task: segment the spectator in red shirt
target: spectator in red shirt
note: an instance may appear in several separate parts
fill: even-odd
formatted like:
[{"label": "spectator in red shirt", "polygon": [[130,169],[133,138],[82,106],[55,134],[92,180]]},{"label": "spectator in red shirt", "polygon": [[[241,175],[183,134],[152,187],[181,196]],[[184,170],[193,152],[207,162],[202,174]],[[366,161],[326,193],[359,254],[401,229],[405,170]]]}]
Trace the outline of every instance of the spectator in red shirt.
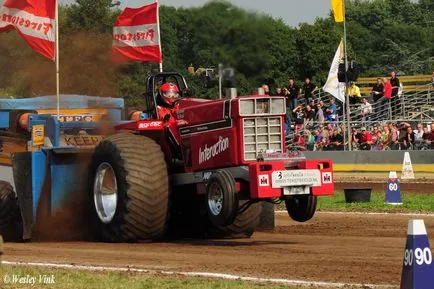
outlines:
[{"label": "spectator in red shirt", "polygon": [[395,115],[399,114],[399,94],[400,82],[396,75],[395,71],[392,71],[391,74],[390,83],[392,86],[392,101],[391,99],[392,114]]},{"label": "spectator in red shirt", "polygon": [[387,116],[385,117],[390,116],[388,112],[389,110],[390,105],[390,101],[392,97],[392,86],[388,78],[383,78],[384,85],[384,89],[383,96],[379,100],[380,105],[379,110],[380,115]]},{"label": "spectator in red shirt", "polygon": [[371,150],[371,145],[373,144],[372,137],[371,133],[366,130],[366,127],[362,127],[361,142],[360,149],[363,150]]},{"label": "spectator in red shirt", "polygon": [[297,133],[294,138],[294,142],[293,143],[296,148],[305,152],[306,148],[305,144],[306,145],[304,136],[303,136],[299,133]]},{"label": "spectator in red shirt", "polygon": [[384,85],[384,89],[383,96],[388,99],[391,99],[392,97],[392,86],[389,80],[390,79],[385,78],[383,79]]}]

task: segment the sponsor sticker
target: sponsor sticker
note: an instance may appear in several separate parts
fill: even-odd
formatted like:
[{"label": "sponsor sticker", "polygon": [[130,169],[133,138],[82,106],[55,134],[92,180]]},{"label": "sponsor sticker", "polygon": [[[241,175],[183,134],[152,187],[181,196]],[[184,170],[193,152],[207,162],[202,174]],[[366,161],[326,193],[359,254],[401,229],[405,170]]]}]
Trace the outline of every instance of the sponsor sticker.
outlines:
[{"label": "sponsor sticker", "polygon": [[263,154],[264,158],[264,160],[284,160],[301,159],[305,159],[305,157],[303,153],[301,152],[287,152],[285,153],[267,153]]},{"label": "sponsor sticker", "polygon": [[259,186],[262,187],[268,187],[269,185],[269,176],[267,175],[260,175],[258,176]]},{"label": "sponsor sticker", "polygon": [[209,180],[212,174],[212,172],[203,172],[202,175],[202,180],[205,182]]},{"label": "sponsor sticker", "polygon": [[59,117],[59,121],[63,123],[74,122],[94,122],[99,120],[97,116],[95,115],[87,114],[83,114],[81,115],[60,115]]},{"label": "sponsor sticker", "polygon": [[272,174],[272,187],[275,188],[290,187],[299,186],[297,187],[304,186],[321,186],[321,175],[319,170],[288,170],[284,171],[274,171]]},{"label": "sponsor sticker", "polygon": [[70,146],[95,146],[101,142],[104,138],[104,136],[100,135],[90,135],[84,134],[86,135],[64,135],[64,141],[65,145]]},{"label": "sponsor sticker", "polygon": [[184,109],[181,109],[176,112],[177,119],[184,119],[184,115],[185,111]]},{"label": "sponsor sticker", "polygon": [[44,145],[45,132],[45,128],[44,125],[34,125],[32,128],[32,136],[33,146],[40,146]]},{"label": "sponsor sticker", "polygon": [[140,122],[139,125],[139,129],[154,129],[162,127],[162,122],[160,121],[155,121],[151,122]]},{"label": "sponsor sticker", "polygon": [[322,183],[325,184],[330,184],[334,181],[332,181],[332,176],[331,172],[325,172],[323,173],[322,174]]}]

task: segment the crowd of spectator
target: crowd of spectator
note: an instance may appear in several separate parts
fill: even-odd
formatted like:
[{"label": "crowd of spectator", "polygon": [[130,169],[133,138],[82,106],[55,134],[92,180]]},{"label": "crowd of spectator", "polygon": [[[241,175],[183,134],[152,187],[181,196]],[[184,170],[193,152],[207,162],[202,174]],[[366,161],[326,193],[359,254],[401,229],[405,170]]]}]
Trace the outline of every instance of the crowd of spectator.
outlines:
[{"label": "crowd of spectator", "polygon": [[434,123],[425,125],[421,123],[418,123],[414,126],[407,122],[395,123],[392,122],[381,125],[374,125],[369,129],[362,127],[360,131],[353,128],[351,135],[351,144],[354,149],[367,150],[415,150],[434,149]]},{"label": "crowd of spectator", "polygon": [[[400,103],[400,99],[402,96],[403,88],[401,83],[399,79],[393,70],[390,75],[390,79],[386,77],[382,78],[378,78],[376,84],[372,87],[371,96],[373,103],[369,116],[371,116],[375,113],[382,119],[390,119],[394,116],[398,116],[401,114]],[[347,91],[351,105],[361,104],[362,98],[359,87],[357,86],[355,82],[351,82],[350,86]]]},{"label": "crowd of spectator", "polygon": [[434,122],[430,124],[426,124],[418,123],[414,126],[406,122],[396,123],[375,124],[369,127],[362,127],[359,129],[354,126],[351,130],[351,140],[344,142],[345,124],[338,125],[333,123],[322,124],[315,128],[306,128],[298,132],[295,132],[292,144],[292,148],[296,150],[323,151],[336,151],[343,150],[350,143],[353,150],[370,150],[374,151],[393,150],[423,150],[434,149]]},{"label": "crowd of spectator", "polygon": [[[377,83],[372,88],[371,95],[362,98],[360,89],[355,82],[351,82],[345,91],[349,98],[349,102],[351,106],[351,115],[355,116],[356,120],[364,121],[369,120],[376,114],[376,119],[386,120],[401,115],[401,105],[400,100],[403,90],[402,84],[394,71],[392,71],[389,78],[386,77],[377,79]],[[318,91],[318,87],[312,83],[310,78],[306,78],[302,86],[298,89],[295,85],[294,79],[289,79],[288,83],[285,87],[276,89],[276,95],[285,96],[287,101],[287,106],[290,112],[294,110],[300,104],[305,106],[309,105],[315,110],[311,103],[314,98],[314,93]],[[264,90],[269,91],[268,85]]]},{"label": "crowd of spectator", "polygon": [[[321,99],[315,99],[314,94],[319,88],[312,83],[310,78],[306,78],[301,88],[296,87],[294,79],[289,79],[287,85],[282,88],[277,88],[275,95],[286,97],[286,134],[293,149],[302,150],[345,150],[350,143],[353,150],[415,150],[434,149],[434,123],[428,124],[403,122],[397,123],[391,121],[391,115],[398,115],[400,108],[399,101],[402,87],[396,73],[392,72],[389,78],[378,78],[372,89],[372,105],[367,97],[362,97],[358,86],[352,81],[346,91],[350,100],[350,104],[357,104],[357,119],[360,125],[351,128],[350,139],[346,141],[348,137],[344,123],[338,121],[338,114],[343,115],[342,107],[336,106],[336,100],[332,97],[325,102]],[[373,118],[375,113],[382,114],[381,118],[376,117],[374,123]],[[266,85],[263,90],[268,94],[270,90]],[[433,87],[434,85],[434,71],[433,73]]]}]

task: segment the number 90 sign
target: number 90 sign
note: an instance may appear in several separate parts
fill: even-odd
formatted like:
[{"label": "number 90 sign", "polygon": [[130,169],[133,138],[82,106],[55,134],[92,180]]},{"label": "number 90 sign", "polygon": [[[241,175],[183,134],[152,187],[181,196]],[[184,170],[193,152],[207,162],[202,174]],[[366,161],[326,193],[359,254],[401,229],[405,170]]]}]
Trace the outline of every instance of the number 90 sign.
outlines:
[{"label": "number 90 sign", "polygon": [[426,248],[422,249],[418,248],[414,250],[415,251],[407,249],[405,251],[404,262],[404,266],[412,266],[414,261],[417,265],[421,266],[425,264],[426,265],[430,265],[432,262],[432,254],[430,248]]}]

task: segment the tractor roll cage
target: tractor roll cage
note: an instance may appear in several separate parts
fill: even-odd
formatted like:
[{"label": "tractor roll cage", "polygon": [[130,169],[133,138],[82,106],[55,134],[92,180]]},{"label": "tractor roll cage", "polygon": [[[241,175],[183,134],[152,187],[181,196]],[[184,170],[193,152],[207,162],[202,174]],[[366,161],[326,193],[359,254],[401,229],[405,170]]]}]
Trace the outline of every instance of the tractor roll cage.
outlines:
[{"label": "tractor roll cage", "polygon": [[188,86],[184,77],[180,73],[174,72],[161,72],[152,75],[148,77],[146,84],[145,100],[148,114],[149,112],[155,119],[159,118],[157,106],[159,105],[160,97],[158,90],[161,85],[166,82],[172,82],[176,84],[180,90],[180,98],[188,96]]}]

